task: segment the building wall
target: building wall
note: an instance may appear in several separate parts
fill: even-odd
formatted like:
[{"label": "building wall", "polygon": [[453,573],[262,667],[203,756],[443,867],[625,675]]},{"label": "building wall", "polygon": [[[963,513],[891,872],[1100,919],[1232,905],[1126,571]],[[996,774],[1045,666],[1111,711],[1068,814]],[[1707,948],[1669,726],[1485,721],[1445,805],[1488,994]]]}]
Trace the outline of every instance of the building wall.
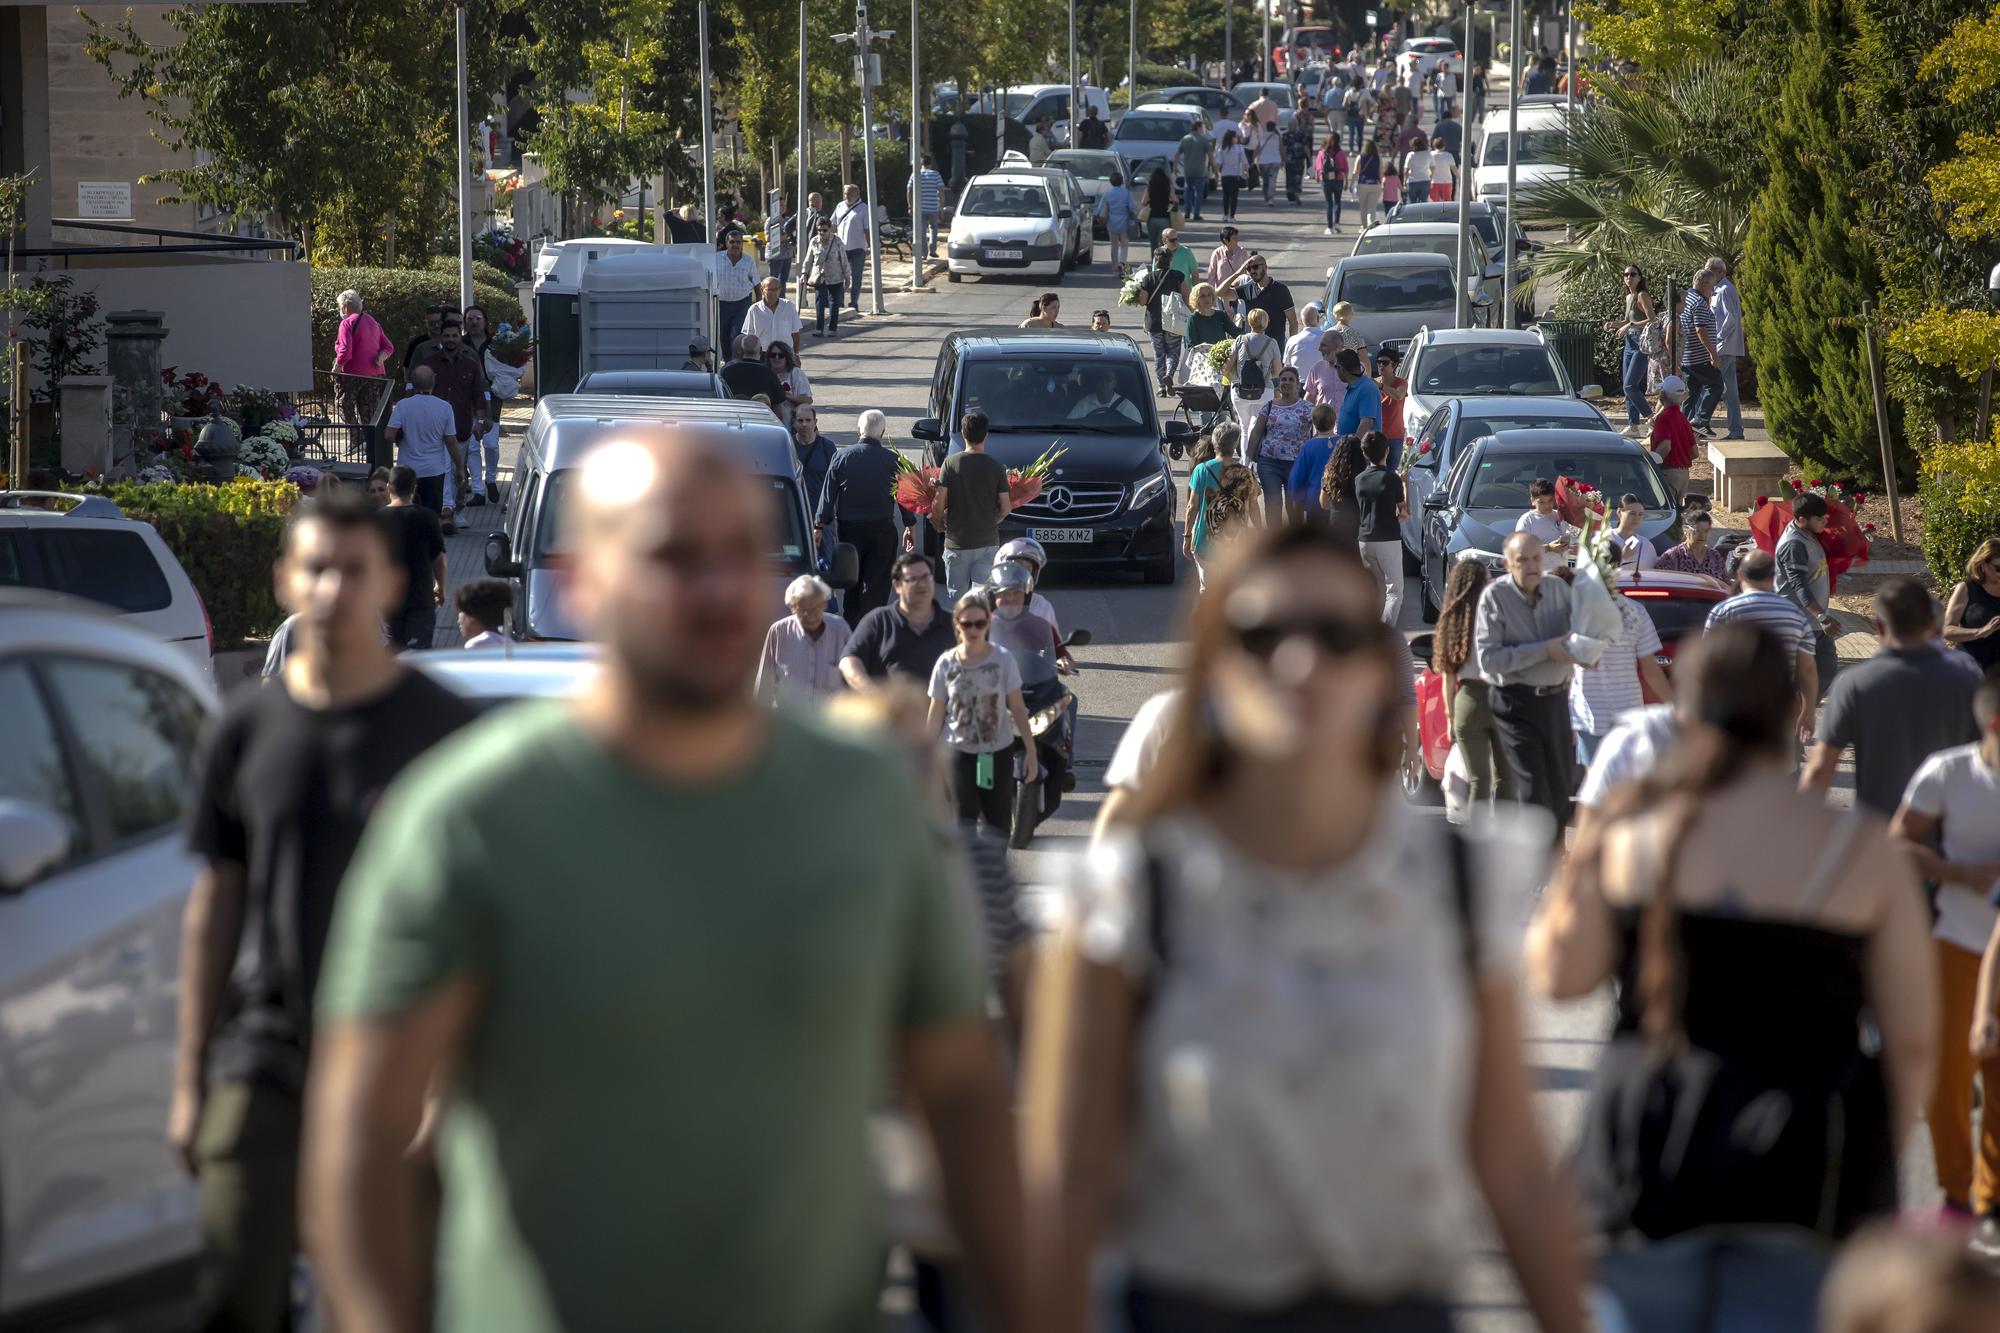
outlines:
[{"label": "building wall", "polygon": [[[79,8],[50,5],[47,9],[50,173],[53,217],[78,217],[78,181],[123,181],[132,185],[132,224],[184,230],[215,229],[202,226],[192,205],[157,204],[158,197],[171,191],[167,183],[140,185],[140,176],[187,163],[187,155],[171,151],[155,139],[145,103],[137,98],[119,98],[110,77],[83,48],[90,33],[86,13],[111,26],[129,14],[138,32],[150,42],[167,44],[175,39],[164,8],[154,6],[88,5]],[[114,235],[57,228],[58,243],[87,244],[119,243]]]},{"label": "building wall", "polygon": [[102,314],[131,309],[162,311],[168,332],[162,346],[162,364],[208,375],[228,387],[238,384],[290,392],[309,390],[313,384],[310,318],[311,268],[307,263],[232,257],[164,256],[144,263],[142,249],[130,257],[79,258],[63,270],[81,287],[96,291]]}]

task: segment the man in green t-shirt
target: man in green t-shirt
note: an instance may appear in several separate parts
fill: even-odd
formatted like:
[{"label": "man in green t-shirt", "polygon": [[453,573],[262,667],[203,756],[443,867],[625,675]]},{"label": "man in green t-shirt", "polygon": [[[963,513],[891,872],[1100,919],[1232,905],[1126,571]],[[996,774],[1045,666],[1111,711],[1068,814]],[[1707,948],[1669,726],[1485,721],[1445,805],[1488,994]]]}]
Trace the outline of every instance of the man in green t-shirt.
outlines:
[{"label": "man in green t-shirt", "polygon": [[853,1333],[876,1329],[881,1252],[865,1123],[895,1079],[933,1133],[954,1227],[994,1328],[1024,1330],[1021,1205],[1006,1078],[984,1007],[973,925],[940,839],[923,836],[924,797],[892,757],[755,702],[750,686],[761,645],[769,542],[762,492],[699,427],[660,442],[605,445],[579,474],[572,607],[603,651],[600,670],[577,698],[507,709],[435,750],[384,795],[343,888],[322,972],[305,1167],[315,1258],[336,1323],[349,1329],[414,1330],[426,1321],[420,1170],[410,1159],[429,1087],[439,1096],[443,1223],[437,1247],[436,1326],[482,1333],[635,1327]]},{"label": "man in green t-shirt", "polygon": [[947,458],[942,467],[929,518],[945,535],[944,566],[947,589],[946,609],[954,607],[959,596],[969,589],[983,586],[991,571],[999,544],[998,527],[1012,509],[1006,467],[984,451],[989,427],[986,412],[975,410],[965,413],[960,423],[964,450]]}]

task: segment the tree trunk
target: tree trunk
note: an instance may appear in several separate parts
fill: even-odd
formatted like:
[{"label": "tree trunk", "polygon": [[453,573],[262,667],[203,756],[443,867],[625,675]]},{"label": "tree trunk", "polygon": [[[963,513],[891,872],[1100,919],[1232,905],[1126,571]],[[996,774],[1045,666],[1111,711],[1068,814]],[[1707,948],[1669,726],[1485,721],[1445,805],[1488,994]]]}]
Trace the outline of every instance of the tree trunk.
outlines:
[{"label": "tree trunk", "polygon": [[384,263],[386,267],[394,267],[396,263],[397,220],[393,212],[388,218],[384,231]]}]

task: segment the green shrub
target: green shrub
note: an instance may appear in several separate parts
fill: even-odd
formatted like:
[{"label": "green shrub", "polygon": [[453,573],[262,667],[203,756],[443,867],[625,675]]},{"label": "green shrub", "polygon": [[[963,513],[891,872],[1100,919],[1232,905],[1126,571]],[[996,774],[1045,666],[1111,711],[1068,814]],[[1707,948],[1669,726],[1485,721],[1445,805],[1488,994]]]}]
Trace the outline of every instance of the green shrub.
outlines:
[{"label": "green shrub", "polygon": [[1979,514],[1961,506],[1949,485],[1926,474],[1920,481],[1918,493],[1922,516],[1922,550],[1925,561],[1940,589],[1948,589],[1963,579],[1966,563],[1975,549],[1988,538],[2000,537],[2000,511]]},{"label": "green shrub", "polygon": [[[484,283],[511,288],[517,279],[497,265],[486,260],[475,257],[472,266],[472,270],[475,286]],[[442,254],[431,256],[424,265],[424,272],[442,273],[455,277],[458,271],[458,259],[456,254]]]},{"label": "green shrub", "polygon": [[117,503],[127,518],[151,523],[186,571],[206,606],[218,650],[236,646],[249,638],[269,636],[285,616],[274,597],[272,568],[280,553],[287,517],[300,497],[297,488],[286,482],[245,481],[225,485],[117,482],[93,489]]},{"label": "green shrub", "polygon": [[[338,293],[351,288],[363,295],[364,307],[399,346],[422,328],[424,311],[431,305],[459,306],[455,259],[447,271],[315,266],[312,273],[312,324],[314,367],[327,370],[333,363],[333,342],[339,326]],[[511,279],[497,282],[485,275],[494,271],[475,264],[474,299],[486,309],[492,323],[518,322],[522,317],[517,291]]]}]

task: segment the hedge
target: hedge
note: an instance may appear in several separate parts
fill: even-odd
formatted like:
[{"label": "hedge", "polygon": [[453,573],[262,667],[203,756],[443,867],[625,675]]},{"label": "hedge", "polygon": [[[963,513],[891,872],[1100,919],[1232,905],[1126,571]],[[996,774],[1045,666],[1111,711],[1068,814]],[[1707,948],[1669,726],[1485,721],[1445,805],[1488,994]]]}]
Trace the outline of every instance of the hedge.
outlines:
[{"label": "hedge", "polygon": [[[366,312],[372,314],[399,347],[423,327],[424,312],[432,304],[458,308],[459,294],[455,260],[447,271],[353,267],[314,267],[312,273],[312,327],[314,367],[327,370],[333,364],[333,346],[340,319],[336,301],[340,292],[351,288],[362,295]],[[518,294],[511,280],[503,284],[492,281],[475,264],[474,281],[475,300],[486,309],[494,324],[521,320]]]},{"label": "hedge", "polygon": [[2000,535],[2000,466],[2000,446],[1970,442],[1935,445],[1924,460],[1918,487],[1922,527],[1922,554],[1939,588],[1948,589],[1963,579],[1966,562],[1981,542]]},{"label": "hedge", "polygon": [[291,483],[244,481],[224,485],[120,482],[88,489],[112,499],[128,518],[150,523],[184,568],[207,608],[218,651],[272,633],[285,616],[275,599],[272,570],[280,554],[287,517],[301,494]]}]

